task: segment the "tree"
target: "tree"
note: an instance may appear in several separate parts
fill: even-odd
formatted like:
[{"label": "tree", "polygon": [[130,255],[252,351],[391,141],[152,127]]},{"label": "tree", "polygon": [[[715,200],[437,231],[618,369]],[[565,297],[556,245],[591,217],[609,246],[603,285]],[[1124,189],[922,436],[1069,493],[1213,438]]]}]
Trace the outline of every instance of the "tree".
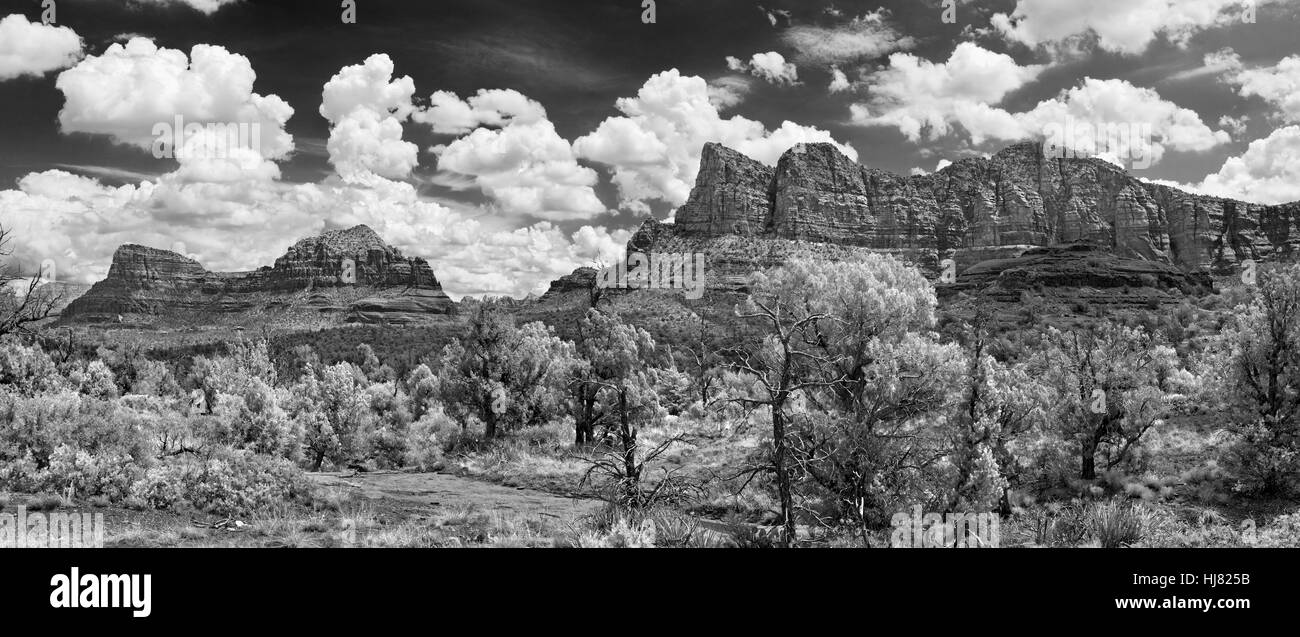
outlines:
[{"label": "tree", "polygon": [[1041,364],[1042,377],[1054,387],[1057,398],[1055,415],[1060,423],[1060,434],[1078,452],[1080,480],[1094,480],[1097,476],[1098,459],[1106,470],[1113,469],[1129,461],[1146,433],[1160,422],[1167,406],[1158,378],[1162,357],[1174,356],[1171,349],[1161,347],[1156,337],[1140,328],[1122,326],[1107,322],[1101,325],[1065,333],[1053,327],[1048,329],[1044,341],[1047,350]]},{"label": "tree", "polygon": [[423,417],[426,412],[430,407],[430,402],[435,398],[437,391],[437,379],[428,365],[422,363],[411,372],[407,379],[407,387],[411,402],[411,411],[413,420],[418,420]]},{"label": "tree", "polygon": [[[816,396],[823,393],[831,408],[790,415],[793,425],[792,454],[811,492],[828,496],[835,508],[820,515],[827,527],[846,522],[861,532],[862,540],[869,544],[868,531],[911,503],[922,503],[930,510],[949,505],[947,494],[953,487],[952,407],[965,365],[962,353],[956,345],[939,343],[928,333],[906,333],[893,340],[877,340],[863,352],[866,356],[860,378],[813,392],[811,403],[824,402]],[[845,394],[852,396],[852,403],[842,403]]]},{"label": "tree", "polygon": [[[1240,440],[1228,450],[1228,463],[1245,490],[1266,494],[1283,494],[1300,489],[1300,363],[1300,264],[1264,266],[1259,272],[1257,288],[1250,303],[1236,307],[1235,321],[1224,330],[1210,364],[1213,385],[1222,389],[1221,397],[1228,412],[1236,416],[1234,425]],[[1215,371],[1222,372],[1221,378],[1213,378]]]},{"label": "tree", "polygon": [[754,351],[741,347],[730,348],[727,353],[734,368],[755,378],[757,391],[735,400],[741,403],[768,408],[771,418],[773,439],[768,469],[773,475],[777,486],[784,543],[789,546],[797,539],[791,471],[793,467],[788,446],[786,404],[801,390],[828,385],[823,373],[829,363],[817,348],[816,325],[832,318],[830,312],[816,304],[808,283],[817,276],[824,265],[810,260],[797,259],[770,273],[756,273],[751,280],[752,295],[736,311],[738,318],[758,324],[765,334],[761,345]]},{"label": "tree", "polygon": [[303,430],[304,444],[312,471],[319,471],[326,459],[331,459],[337,466],[365,455],[368,435],[375,423],[375,417],[368,404],[365,381],[361,372],[350,363],[342,362],[325,368],[319,380],[314,372],[309,370],[293,388],[292,394],[295,401],[291,409]]},{"label": "tree", "polygon": [[694,318],[693,337],[682,349],[685,353],[682,357],[691,379],[691,387],[695,391],[702,407],[707,409],[713,401],[714,389],[721,377],[723,361],[721,355],[724,348],[718,347],[713,330],[714,324],[705,316],[701,315]]},{"label": "tree", "polygon": [[[790,425],[794,413],[786,408],[795,396],[812,397],[827,417],[813,419],[810,431],[821,430],[800,441],[804,458],[798,461],[802,470],[814,469],[812,449],[864,433],[870,438],[874,421],[887,415],[893,407],[872,403],[887,386],[887,379],[872,376],[875,364],[886,364],[893,355],[889,350],[913,330],[933,327],[935,300],[932,287],[920,272],[888,256],[872,254],[837,262],[798,257],[772,272],[756,274],[751,283],[752,294],[737,315],[762,327],[766,335],[758,350],[731,349],[734,368],[757,378],[757,393],[740,400],[769,408],[773,429],[771,468],[776,480],[786,543],[794,541],[795,533]],[[821,476],[828,484],[836,479],[828,473]],[[924,348],[920,342],[909,345]]]},{"label": "tree", "polygon": [[590,441],[595,403],[600,405],[599,417],[610,419],[618,446],[610,457],[595,459],[586,477],[598,470],[613,479],[615,488],[614,501],[624,508],[639,509],[646,508],[677,483],[670,473],[649,493],[642,490],[641,484],[646,466],[660,456],[678,439],[673,437],[645,453],[640,449],[639,430],[655,418],[659,411],[659,398],[655,389],[658,366],[655,343],[646,330],[622,322],[617,315],[591,309],[580,324],[580,350],[586,363],[574,368],[575,373],[570,385],[580,399],[571,403],[576,419],[584,419],[586,424],[578,426],[579,444]]},{"label": "tree", "polygon": [[957,475],[948,510],[957,511],[964,507],[978,509],[994,495],[1000,514],[1009,516],[1012,511],[1010,492],[1024,483],[1020,462],[1024,455],[1018,447],[1030,432],[1043,429],[1052,400],[1052,393],[1024,363],[1002,363],[987,353],[991,338],[985,328],[992,316],[979,314],[974,326],[966,326],[968,370],[965,378],[966,388],[954,435],[953,452]]},{"label": "tree", "polygon": [[[63,294],[58,288],[43,279],[45,272],[41,272],[22,283],[27,278],[21,275],[16,265],[7,263],[0,271],[0,336],[14,332],[28,332],[28,325],[51,317],[62,300]],[[0,225],[0,260],[13,256],[15,250],[11,245],[12,231]]]},{"label": "tree", "polygon": [[497,435],[498,421],[505,408],[505,388],[515,341],[516,330],[511,317],[492,304],[484,303],[475,308],[470,321],[469,332],[464,342],[457,338],[442,351],[439,376],[442,380],[441,393],[451,415],[464,424],[470,416],[475,416],[485,424],[485,438],[492,439]]},{"label": "tree", "polygon": [[552,329],[540,323],[532,323],[520,328],[515,327],[512,317],[495,303],[484,303],[477,308],[470,321],[470,330],[464,342],[457,339],[443,349],[438,373],[440,392],[450,414],[464,425],[473,417],[485,424],[485,438],[494,439],[502,428],[541,424],[560,410],[564,384],[575,361],[573,346],[559,339]]}]

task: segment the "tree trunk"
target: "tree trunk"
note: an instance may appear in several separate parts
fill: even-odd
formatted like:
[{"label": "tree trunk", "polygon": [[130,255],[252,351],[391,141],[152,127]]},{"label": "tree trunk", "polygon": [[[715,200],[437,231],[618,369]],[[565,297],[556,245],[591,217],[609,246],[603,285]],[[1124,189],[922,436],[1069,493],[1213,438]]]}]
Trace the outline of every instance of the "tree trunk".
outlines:
[{"label": "tree trunk", "polygon": [[580,394],[578,398],[581,402],[581,412],[575,423],[575,446],[581,447],[594,441],[594,406],[595,402],[594,397],[589,398],[585,389]]},{"label": "tree trunk", "polygon": [[774,453],[773,466],[776,474],[781,508],[784,542],[786,547],[792,546],[796,538],[796,528],[793,516],[793,502],[788,465],[785,424],[782,409],[784,399],[772,403],[772,413],[774,444]]},{"label": "tree trunk", "polygon": [[1094,480],[1096,476],[1095,457],[1097,445],[1097,440],[1095,435],[1087,438],[1082,446],[1081,455],[1081,462],[1082,468],[1080,477],[1084,480]]},{"label": "tree trunk", "polygon": [[494,439],[496,437],[497,429],[497,414],[490,403],[486,411],[485,434],[485,439],[490,440]]},{"label": "tree trunk", "polygon": [[620,390],[619,398],[620,420],[625,478],[625,492],[629,505],[640,506],[639,470],[636,461],[636,435],[631,426],[627,406],[626,390]]}]

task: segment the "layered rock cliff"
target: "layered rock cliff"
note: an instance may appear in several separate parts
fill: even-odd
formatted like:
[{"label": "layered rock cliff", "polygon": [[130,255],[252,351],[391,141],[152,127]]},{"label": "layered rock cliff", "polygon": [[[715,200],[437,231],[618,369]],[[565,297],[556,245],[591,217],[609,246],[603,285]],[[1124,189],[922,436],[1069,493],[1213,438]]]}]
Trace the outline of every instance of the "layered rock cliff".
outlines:
[{"label": "layered rock cliff", "polygon": [[[895,252],[932,269],[944,258],[954,258],[962,269],[988,259],[1014,256],[1033,246],[1085,243],[1111,251],[1118,256],[1171,264],[1187,271],[1226,273],[1246,259],[1262,260],[1290,257],[1300,242],[1300,203],[1267,206],[1193,194],[1136,179],[1112,164],[1096,159],[1061,159],[1044,156],[1041,144],[1027,142],[1009,147],[989,158],[963,159],[934,174],[905,177],[855,164],[831,144],[800,144],[783,154],[775,170],[718,144],[705,145],[697,181],[689,199],[676,213],[675,232],[690,237],[753,237],[821,243]],[[642,228],[652,234],[663,234],[661,228]]]},{"label": "layered rock cliff", "polygon": [[116,252],[107,277],[65,308],[61,320],[76,322],[118,321],[136,317],[210,318],[237,321],[246,314],[283,317],[333,315],[338,321],[408,323],[426,316],[454,313],[454,303],[446,296],[427,261],[421,258],[404,256],[399,250],[386,244],[373,230],[364,225],[300,240],[273,264],[250,272],[211,272],[195,261],[176,253],[138,245],[122,245]]}]

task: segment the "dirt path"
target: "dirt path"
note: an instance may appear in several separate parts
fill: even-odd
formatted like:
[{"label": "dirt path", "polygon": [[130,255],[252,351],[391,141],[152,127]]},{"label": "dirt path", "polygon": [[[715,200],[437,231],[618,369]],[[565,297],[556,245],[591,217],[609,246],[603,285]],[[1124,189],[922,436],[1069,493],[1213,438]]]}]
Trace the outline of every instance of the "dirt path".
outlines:
[{"label": "dirt path", "polygon": [[389,502],[408,512],[438,508],[475,508],[530,517],[541,516],[570,519],[598,511],[602,505],[599,501],[567,498],[539,491],[509,487],[478,480],[440,473],[369,472],[365,473],[324,473],[310,474],[310,480],[321,486],[347,489],[367,500]]},{"label": "dirt path", "polygon": [[[592,499],[577,499],[519,487],[510,487],[475,479],[439,473],[369,472],[365,473],[325,473],[309,474],[310,479],[320,487],[345,489],[357,497],[373,504],[387,514],[404,521],[419,523],[443,517],[449,512],[471,509],[522,520],[546,518],[550,522],[562,527],[601,510],[605,503]],[[730,536],[731,528],[719,521],[696,517],[699,536],[723,546]]]}]

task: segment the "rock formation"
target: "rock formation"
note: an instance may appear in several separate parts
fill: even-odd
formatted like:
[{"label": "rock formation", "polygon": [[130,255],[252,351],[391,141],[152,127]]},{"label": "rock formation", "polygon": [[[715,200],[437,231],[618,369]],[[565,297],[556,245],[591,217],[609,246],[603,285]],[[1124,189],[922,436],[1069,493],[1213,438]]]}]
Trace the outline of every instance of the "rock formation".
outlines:
[{"label": "rock formation", "polygon": [[1018,303],[1026,292],[1034,294],[1063,290],[1072,300],[1093,304],[1130,305],[1180,299],[1184,296],[1206,294],[1213,290],[1213,279],[1206,273],[1189,273],[1168,263],[1123,257],[1089,244],[1080,244],[1030,248],[1017,257],[984,261],[965,270],[955,284],[938,288],[944,296],[965,293],[1005,303]]},{"label": "rock formation", "polygon": [[346,321],[408,323],[426,316],[454,313],[454,304],[445,294],[428,263],[420,257],[407,257],[384,241],[369,227],[362,225],[300,240],[272,265],[249,272],[209,272],[195,261],[173,252],[137,245],[123,245],[116,251],[108,276],[63,310],[63,321],[84,322],[116,321],[118,316],[213,318],[235,321],[248,312],[282,317],[336,315]]},{"label": "rock formation", "polygon": [[1300,203],[1267,206],[1193,194],[1136,179],[1117,167],[1099,159],[1059,159],[1045,156],[1041,144],[1028,142],[1010,146],[992,157],[961,160],[934,174],[905,177],[855,164],[831,144],[799,144],[782,155],[775,170],[717,144],[705,145],[697,181],[688,201],[676,211],[676,231],[693,237],[743,236],[834,244],[895,252],[931,269],[943,258],[954,258],[962,269],[991,258],[1013,256],[1030,247],[1083,242],[1098,246],[1119,256],[1171,264],[1187,271],[1227,273],[1245,259],[1264,260],[1290,256],[1300,240]]}]

